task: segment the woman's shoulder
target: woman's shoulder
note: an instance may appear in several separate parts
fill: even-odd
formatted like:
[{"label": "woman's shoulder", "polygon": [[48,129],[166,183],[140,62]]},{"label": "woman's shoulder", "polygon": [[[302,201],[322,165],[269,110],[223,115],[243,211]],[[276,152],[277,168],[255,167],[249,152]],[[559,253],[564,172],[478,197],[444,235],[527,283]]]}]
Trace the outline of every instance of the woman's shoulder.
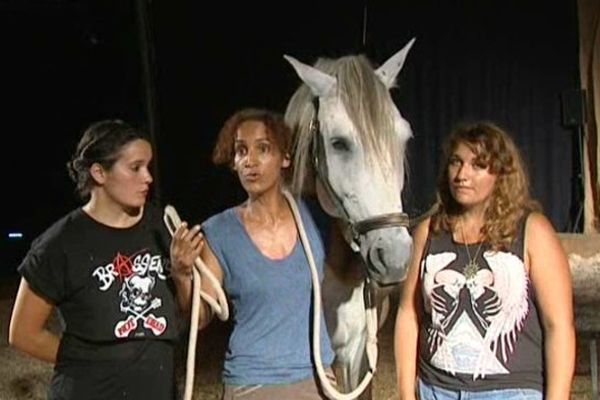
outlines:
[{"label": "woman's shoulder", "polygon": [[31,248],[32,250],[52,247],[57,244],[68,240],[75,239],[74,235],[77,236],[78,227],[85,219],[84,211],[80,208],[76,209],[72,210],[55,221],[32,241]]},{"label": "woman's shoulder", "polygon": [[527,217],[526,222],[525,220],[524,234],[526,246],[530,251],[543,250],[546,246],[553,245],[560,243],[558,237],[557,232],[553,226],[551,221],[542,212],[531,212]]},{"label": "woman's shoulder", "polygon": [[163,224],[166,230],[166,225],[164,225],[164,208],[156,201],[146,203],[143,210],[143,215],[141,221],[143,225],[151,227],[161,227]]},{"label": "woman's shoulder", "polygon": [[162,216],[164,212],[164,208],[158,200],[151,200],[153,201],[148,201],[144,207],[144,217],[153,219],[162,218]]},{"label": "woman's shoulder", "polygon": [[320,205],[316,200],[309,198],[301,197],[297,197],[296,200],[299,211],[304,218],[309,218],[315,221],[320,221],[324,219],[325,215]]},{"label": "woman's shoulder", "polygon": [[528,214],[525,221],[526,231],[528,235],[545,232],[556,232],[550,220],[542,213],[537,211],[533,211]]},{"label": "woman's shoulder", "polygon": [[418,223],[413,230],[412,235],[414,242],[424,242],[427,238],[429,234],[430,230],[431,221],[431,217],[427,217]]},{"label": "woman's shoulder", "polygon": [[213,230],[221,227],[231,221],[234,216],[235,218],[236,207],[231,207],[214,214],[203,221],[201,225],[203,229]]}]

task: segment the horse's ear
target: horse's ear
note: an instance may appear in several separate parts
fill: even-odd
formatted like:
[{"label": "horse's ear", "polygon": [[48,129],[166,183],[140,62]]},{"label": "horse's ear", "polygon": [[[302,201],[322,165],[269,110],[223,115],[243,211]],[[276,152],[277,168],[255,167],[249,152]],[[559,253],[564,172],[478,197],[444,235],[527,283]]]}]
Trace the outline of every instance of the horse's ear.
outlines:
[{"label": "horse's ear", "polygon": [[335,89],[337,82],[336,78],[325,73],[309,65],[305,64],[290,56],[284,54],[284,57],[294,68],[296,72],[301,79],[310,89],[313,94],[318,97],[324,97],[332,93]]},{"label": "horse's ear", "polygon": [[404,63],[407,55],[415,40],[413,37],[402,49],[392,56],[381,66],[375,71],[377,75],[385,86],[385,87],[389,89],[393,87],[395,83],[396,78]]}]

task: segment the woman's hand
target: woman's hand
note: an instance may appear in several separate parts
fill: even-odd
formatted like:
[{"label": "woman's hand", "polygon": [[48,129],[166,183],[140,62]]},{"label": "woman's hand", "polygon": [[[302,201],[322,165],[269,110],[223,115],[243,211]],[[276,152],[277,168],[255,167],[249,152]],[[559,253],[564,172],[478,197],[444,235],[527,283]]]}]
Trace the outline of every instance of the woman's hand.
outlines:
[{"label": "woman's hand", "polygon": [[188,224],[184,221],[173,235],[170,247],[171,269],[171,275],[174,280],[191,280],[193,269],[195,259],[199,257],[201,251],[204,244],[204,240],[200,225],[196,225],[188,230]]},{"label": "woman's hand", "polygon": [[199,224],[188,230],[187,222],[183,222],[173,235],[170,247],[171,269],[171,277],[176,286],[177,294],[177,301],[182,314],[187,315],[191,308],[192,279],[193,275],[194,262],[199,256],[204,244],[204,238]]}]

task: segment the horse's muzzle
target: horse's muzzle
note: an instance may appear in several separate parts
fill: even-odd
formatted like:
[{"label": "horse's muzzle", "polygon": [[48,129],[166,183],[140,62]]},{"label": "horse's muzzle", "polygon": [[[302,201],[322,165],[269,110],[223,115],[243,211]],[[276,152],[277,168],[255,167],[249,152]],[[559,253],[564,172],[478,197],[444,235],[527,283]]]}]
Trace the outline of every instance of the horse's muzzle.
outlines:
[{"label": "horse's muzzle", "polygon": [[412,240],[404,228],[392,228],[372,232],[367,241],[371,245],[366,249],[367,273],[369,278],[380,286],[384,286],[397,284],[403,281],[406,277],[409,262],[412,250]]}]

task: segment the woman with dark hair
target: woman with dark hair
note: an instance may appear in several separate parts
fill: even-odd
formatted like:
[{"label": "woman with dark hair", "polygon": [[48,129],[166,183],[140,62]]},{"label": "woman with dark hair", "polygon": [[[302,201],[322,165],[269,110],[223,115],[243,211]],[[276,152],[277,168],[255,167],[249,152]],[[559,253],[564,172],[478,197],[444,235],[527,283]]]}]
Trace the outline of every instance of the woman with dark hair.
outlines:
[{"label": "woman with dark hair", "polygon": [[[313,365],[311,351],[311,272],[298,233],[290,206],[284,196],[285,178],[290,167],[291,133],[281,115],[267,110],[243,109],[230,116],[219,133],[213,155],[215,164],[228,166],[234,170],[248,198],[243,203],[215,215],[202,224],[206,244],[202,249],[201,256],[206,265],[221,282],[233,307],[233,330],[230,337],[224,364],[223,377],[225,385],[223,398],[227,400],[300,399],[324,399]],[[299,201],[300,214],[315,258],[319,276],[323,278],[324,250],[320,235],[305,203]],[[322,329],[320,338],[321,358],[328,368],[334,359],[326,329]],[[204,326],[212,320],[213,313],[207,303],[202,303],[199,326]],[[190,243],[173,240],[173,254],[184,255]],[[214,290],[209,284],[203,290],[214,296]],[[181,262],[191,269],[189,260]],[[320,320],[325,327],[323,314]],[[180,263],[175,255],[174,262]]]},{"label": "woman with dark hair", "polygon": [[[162,222],[162,210],[146,202],[152,181],[150,166],[153,152],[150,141],[144,132],[119,120],[107,120],[92,124],[84,133],[68,166],[69,172],[85,204],[64,216],[34,240],[28,253],[17,269],[22,276],[10,323],[9,340],[11,345],[34,357],[54,364],[54,373],[49,391],[49,399],[174,399],[174,344],[178,337],[181,324],[178,309],[185,312],[189,309],[189,294],[190,279],[187,270],[169,269],[169,234]],[[198,255],[202,242],[198,227],[188,230],[185,226],[177,232]],[[46,328],[46,323],[54,308],[58,309],[64,323],[64,331],[60,337]]]},{"label": "woman with dark hair", "polygon": [[395,350],[400,399],[442,399],[568,399],[574,370],[575,348],[571,279],[568,261],[552,226],[529,195],[528,180],[520,154],[509,135],[492,122],[460,125],[449,137],[438,182],[438,212],[415,228],[411,269],[403,288],[396,321]]}]

